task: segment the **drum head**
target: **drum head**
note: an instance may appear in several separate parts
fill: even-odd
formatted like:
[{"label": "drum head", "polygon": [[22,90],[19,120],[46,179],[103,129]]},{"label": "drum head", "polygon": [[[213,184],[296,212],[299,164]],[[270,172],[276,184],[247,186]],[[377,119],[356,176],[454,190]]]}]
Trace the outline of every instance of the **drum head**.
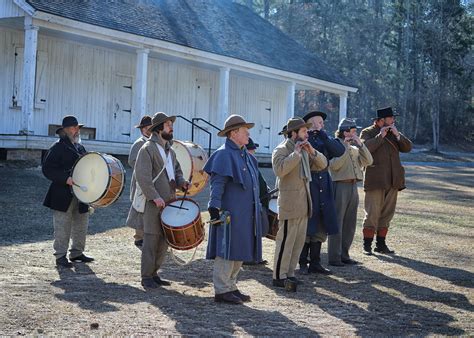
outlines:
[{"label": "drum head", "polygon": [[276,198],[272,198],[269,202],[269,210],[275,213],[276,214],[278,214],[278,207],[277,200]]},{"label": "drum head", "polygon": [[187,180],[189,181],[191,177],[192,171],[192,159],[190,154],[185,145],[181,142],[177,140],[174,140],[173,143],[172,148],[175,152],[176,154],[176,158],[180,165],[183,173],[183,177]]},{"label": "drum head", "polygon": [[84,190],[76,186],[72,187],[75,196],[82,202],[88,204],[98,200],[103,195],[107,188],[109,181],[109,169],[105,160],[99,153],[88,153],[77,161],[73,169],[72,177],[74,182],[79,185],[85,187]]},{"label": "drum head", "polygon": [[[163,210],[161,214],[161,219],[163,223],[172,228],[185,226],[193,223],[200,213],[199,206],[194,202],[190,200],[177,199],[177,200],[168,204]],[[181,202],[183,202],[182,207],[188,209],[188,210],[171,207],[168,205],[172,205],[177,207],[181,206]]]}]

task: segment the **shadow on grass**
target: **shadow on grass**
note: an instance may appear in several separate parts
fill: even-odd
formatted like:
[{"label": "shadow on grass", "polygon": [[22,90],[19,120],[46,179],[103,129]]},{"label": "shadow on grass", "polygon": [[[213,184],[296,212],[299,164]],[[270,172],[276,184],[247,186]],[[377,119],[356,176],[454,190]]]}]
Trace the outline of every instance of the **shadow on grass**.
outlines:
[{"label": "shadow on grass", "polygon": [[[82,309],[98,313],[120,311],[119,307],[110,303],[126,304],[149,303],[161,311],[166,317],[175,322],[176,331],[184,335],[220,335],[233,335],[236,326],[240,327],[246,334],[258,336],[265,332],[276,335],[318,336],[317,332],[300,326],[277,311],[267,311],[254,309],[250,307],[215,303],[211,294],[207,297],[192,296],[173,290],[173,286],[149,291],[123,284],[113,283],[107,283],[96,275],[89,265],[82,264],[75,264],[75,269],[58,269],[60,280],[52,282],[51,285],[64,291],[54,295],[60,300],[76,304]],[[197,279],[191,274],[186,274],[186,278],[190,280]]]}]

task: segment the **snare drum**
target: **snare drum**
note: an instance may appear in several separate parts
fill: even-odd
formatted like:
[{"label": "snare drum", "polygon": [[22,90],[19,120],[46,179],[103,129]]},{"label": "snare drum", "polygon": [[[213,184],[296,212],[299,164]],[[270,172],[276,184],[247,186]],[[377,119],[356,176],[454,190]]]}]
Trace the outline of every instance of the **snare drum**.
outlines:
[{"label": "snare drum", "polygon": [[[190,199],[179,198],[169,203],[168,203],[162,211],[160,216],[162,227],[164,231],[167,242],[172,248],[180,250],[188,250],[196,247],[204,240],[204,228],[201,219],[200,209],[197,203]],[[182,202],[182,209],[179,208]]]},{"label": "snare drum", "polygon": [[278,232],[279,226],[278,221],[279,223],[278,216],[278,211],[277,198],[272,198],[269,202],[268,214],[269,222],[269,231],[266,237],[272,240],[275,240]]},{"label": "snare drum", "polygon": [[88,204],[96,208],[109,206],[119,198],[124,188],[125,182],[125,171],[123,166],[120,161],[113,156],[96,152],[89,152],[77,160],[72,170],[72,179],[76,185],[72,186],[73,192],[77,199],[83,203]]},{"label": "snare drum", "polygon": [[[172,147],[176,154],[177,161],[179,162],[184,178],[191,183],[191,185],[187,192],[187,196],[194,196],[204,189],[208,179],[208,175],[203,169],[208,157],[204,149],[197,144],[189,141],[184,141],[174,140]],[[182,196],[183,192],[179,188],[176,192],[177,196]]]}]

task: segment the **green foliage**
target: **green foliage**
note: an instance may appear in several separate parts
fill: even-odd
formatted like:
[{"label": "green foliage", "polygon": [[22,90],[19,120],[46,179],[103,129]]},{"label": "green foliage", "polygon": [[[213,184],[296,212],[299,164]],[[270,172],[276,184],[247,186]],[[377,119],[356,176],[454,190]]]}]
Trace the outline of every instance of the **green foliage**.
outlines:
[{"label": "green foliage", "polygon": [[[241,0],[242,4],[247,5],[315,53],[344,74],[359,88],[359,92],[350,96],[348,115],[358,118],[361,125],[368,125],[377,108],[390,105],[396,108],[401,115],[398,123],[405,134],[419,142],[433,141],[433,147],[436,151],[439,141],[461,143],[474,140],[473,75],[474,64],[473,39],[473,5],[466,1],[452,0],[390,0],[336,0]],[[338,97],[316,91],[307,91],[296,96],[297,113],[301,114],[309,108],[319,108],[338,112]]]}]

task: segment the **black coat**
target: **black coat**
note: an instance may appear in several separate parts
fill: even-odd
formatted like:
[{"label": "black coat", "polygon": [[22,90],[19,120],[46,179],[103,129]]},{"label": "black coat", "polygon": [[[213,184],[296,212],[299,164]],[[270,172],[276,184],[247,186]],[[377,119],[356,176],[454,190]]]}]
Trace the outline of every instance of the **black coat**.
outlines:
[{"label": "black coat", "polygon": [[[77,149],[69,139],[66,137],[60,139],[52,145],[43,161],[42,170],[45,177],[52,181],[46,196],[42,205],[58,211],[66,212],[73,198],[72,188],[66,184],[67,179],[72,175],[72,170],[73,166],[79,157],[86,153],[85,149],[82,145],[78,145]],[[88,210],[88,205],[80,202],[79,207],[79,213],[86,213]]]}]

